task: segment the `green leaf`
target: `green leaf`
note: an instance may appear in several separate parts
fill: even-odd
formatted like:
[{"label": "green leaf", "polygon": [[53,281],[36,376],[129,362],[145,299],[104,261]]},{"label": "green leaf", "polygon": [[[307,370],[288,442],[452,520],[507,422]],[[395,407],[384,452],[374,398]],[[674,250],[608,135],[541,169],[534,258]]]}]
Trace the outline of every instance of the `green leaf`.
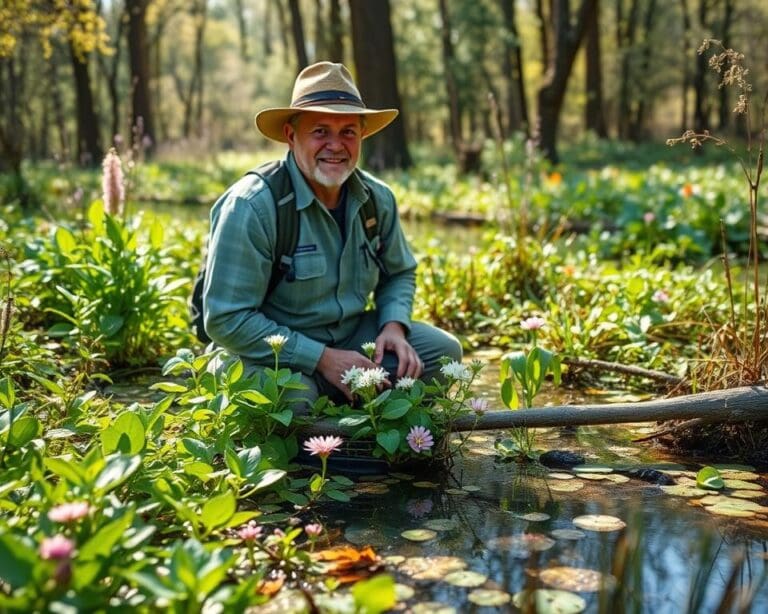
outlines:
[{"label": "green leaf", "polygon": [[229,367],[226,374],[226,378],[230,385],[235,383],[240,380],[244,372],[244,368],[243,364],[241,360],[235,360]]},{"label": "green leaf", "polygon": [[85,570],[81,568],[80,564],[76,567],[75,582],[76,588],[82,589],[90,585],[95,580],[100,569],[113,553],[116,545],[124,535],[132,523],[134,516],[134,510],[130,509],[119,518],[101,527],[78,549],[78,562],[99,560],[99,564]]},{"label": "green leaf", "polygon": [[202,509],[200,519],[202,523],[209,531],[225,524],[231,519],[235,512],[236,508],[236,499],[232,491],[227,491],[206,501]]},{"label": "green leaf", "polygon": [[354,485],[354,482],[350,479],[344,476],[339,475],[331,476],[331,480],[335,482],[340,485],[349,487]]},{"label": "green leaf", "polygon": [[501,398],[507,408],[514,410],[520,409],[519,399],[516,387],[512,378],[508,378],[503,381],[501,387]]},{"label": "green leaf", "polygon": [[[144,449],[146,442],[146,435],[143,422],[139,416],[133,411],[127,411],[122,413],[117,417],[112,425],[100,433],[104,454],[107,455],[119,450],[123,454],[133,455],[137,454]],[[121,444],[121,440],[127,442],[127,444]]]},{"label": "green leaf", "polygon": [[25,586],[33,580],[33,570],[39,559],[37,552],[29,543],[10,533],[0,534],[0,578],[14,588]]},{"label": "green leaf", "polygon": [[270,399],[260,392],[256,390],[247,390],[240,393],[239,396],[247,401],[257,405],[269,404],[271,403]]},{"label": "green leaf", "polygon": [[68,256],[77,249],[77,241],[71,231],[63,227],[59,227],[55,232],[54,239],[56,245],[58,249],[63,255]]},{"label": "green leaf", "polygon": [[120,454],[116,455],[111,455],[105,458],[106,464],[102,471],[99,473],[94,485],[94,489],[102,494],[113,490],[128,479],[141,466],[141,457],[137,455],[135,456],[127,456]]},{"label": "green leaf", "polygon": [[289,427],[293,418],[293,411],[289,409],[285,409],[279,412],[272,412],[268,414],[271,418],[275,420],[284,426]]},{"label": "green leaf", "polygon": [[721,490],[724,486],[724,482],[719,472],[716,468],[709,466],[705,466],[697,473],[696,480],[697,485],[699,488],[713,490]]},{"label": "green leaf", "polygon": [[147,590],[150,594],[159,599],[164,599],[170,602],[174,602],[181,599],[187,595],[183,592],[177,592],[166,586],[158,576],[148,571],[125,571],[120,574],[130,581]]},{"label": "green leaf", "polygon": [[308,498],[305,495],[285,489],[278,491],[278,495],[283,499],[293,504],[301,507],[306,506],[309,502]]},{"label": "green leaf", "polygon": [[348,502],[351,500],[350,496],[342,491],[331,488],[324,490],[324,494],[328,497],[334,500],[341,502]]},{"label": "green leaf", "polygon": [[16,448],[20,448],[25,446],[36,438],[41,429],[41,425],[38,419],[32,416],[23,416],[13,422],[9,434],[8,443]]},{"label": "green leaf", "polygon": [[379,574],[368,579],[356,583],[351,590],[354,599],[356,610],[364,614],[379,614],[391,609],[395,606],[396,602],[395,582],[392,576],[385,574]]},{"label": "green leaf", "polygon": [[150,227],[149,235],[150,243],[151,247],[156,250],[160,250],[163,246],[164,232],[163,225],[160,223],[159,218],[156,217]]},{"label": "green leaf", "polygon": [[370,420],[369,416],[365,415],[354,415],[352,416],[346,416],[342,418],[338,422],[340,426],[349,427],[354,427],[366,423]]},{"label": "green leaf", "polygon": [[285,470],[273,469],[267,469],[269,470],[262,471],[249,476],[248,482],[258,489],[266,488],[274,484],[284,478],[286,474]]},{"label": "green leaf", "polygon": [[390,454],[395,454],[400,444],[401,437],[400,432],[396,429],[390,429],[389,431],[382,433],[378,433],[376,436],[376,442]]},{"label": "green leaf", "polygon": [[5,377],[0,380],[0,403],[4,407],[9,410],[14,406],[15,400],[15,391],[13,383],[10,377]]},{"label": "green leaf", "polygon": [[78,486],[82,486],[86,481],[86,475],[82,468],[74,461],[61,457],[44,457],[44,465],[52,472],[68,481],[71,485]]},{"label": "green leaf", "polygon": [[121,316],[117,314],[104,314],[99,319],[99,330],[100,334],[107,338],[113,337],[115,335],[121,330],[126,320]]},{"label": "green leaf", "polygon": [[51,380],[42,377],[33,373],[26,374],[32,379],[37,382],[45,388],[50,392],[54,394],[62,397],[66,395],[66,393],[63,388],[56,383]]},{"label": "green leaf", "polygon": [[231,473],[240,478],[242,478],[244,474],[244,469],[237,454],[232,447],[228,446],[224,452],[225,461]]},{"label": "green leaf", "polygon": [[315,474],[310,481],[309,486],[311,493],[316,494],[321,491],[325,483],[325,479],[320,476],[319,474]]},{"label": "green leaf", "polygon": [[241,466],[243,470],[243,477],[250,477],[256,472],[262,459],[262,455],[260,447],[256,446],[255,447],[243,449],[238,452],[237,455],[241,463]]},{"label": "green leaf", "polygon": [[403,416],[411,409],[412,405],[410,401],[406,399],[395,399],[386,404],[382,413],[382,418],[390,420],[395,420]]},{"label": "green leaf", "polygon": [[177,383],[171,382],[158,382],[153,384],[149,388],[152,390],[159,390],[163,392],[173,393],[176,392],[187,392],[187,387],[183,385]]}]

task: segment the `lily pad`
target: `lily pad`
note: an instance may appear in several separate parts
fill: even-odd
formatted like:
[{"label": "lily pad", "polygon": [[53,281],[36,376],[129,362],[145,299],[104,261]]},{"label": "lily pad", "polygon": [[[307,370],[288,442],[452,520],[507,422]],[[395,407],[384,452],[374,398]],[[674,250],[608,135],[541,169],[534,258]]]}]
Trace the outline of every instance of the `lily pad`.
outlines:
[{"label": "lily pad", "polygon": [[509,603],[511,599],[511,595],[503,591],[494,589],[475,589],[469,593],[467,597],[469,601],[477,605],[484,606],[500,606]]},{"label": "lily pad", "polygon": [[413,482],[413,486],[418,488],[433,489],[437,488],[439,485],[436,483],[429,481],[424,480],[420,481]]},{"label": "lily pad", "polygon": [[719,504],[706,507],[706,510],[713,514],[731,517],[744,518],[751,518],[755,516],[755,512],[735,508],[731,506],[720,504]]},{"label": "lily pad", "polygon": [[607,515],[583,515],[573,519],[573,524],[581,529],[602,532],[608,532],[620,530],[626,527],[626,523],[619,518]]},{"label": "lily pad", "polygon": [[399,565],[405,561],[407,557],[400,555],[390,555],[383,558],[383,562],[387,565],[391,565],[395,566]]},{"label": "lily pad", "polygon": [[584,473],[598,474],[599,473],[606,474],[613,473],[613,468],[604,465],[592,464],[583,464],[572,467],[572,471],[579,474]]},{"label": "lily pad", "polygon": [[416,604],[411,607],[411,612],[414,614],[456,614],[457,610],[453,607],[436,601],[429,601]]},{"label": "lily pad", "polygon": [[579,478],[588,480],[595,481],[607,480],[610,476],[604,473],[596,473],[580,472],[578,474]]},{"label": "lily pad", "polygon": [[737,479],[724,479],[723,481],[725,486],[731,489],[738,490],[762,490],[761,486],[757,484],[743,480]]},{"label": "lily pad", "polygon": [[455,586],[471,588],[482,586],[488,579],[487,575],[470,570],[461,570],[450,573],[443,578],[443,580],[448,583]]},{"label": "lily pad", "polygon": [[762,476],[756,473],[751,471],[733,470],[720,470],[720,475],[725,479],[739,479],[749,481],[753,481],[758,479]]},{"label": "lily pad", "polygon": [[355,545],[369,545],[379,547],[387,544],[390,540],[382,534],[379,530],[366,527],[361,528],[353,527],[345,529],[344,538],[351,543]]},{"label": "lily pad", "polygon": [[465,496],[469,494],[468,491],[464,490],[460,488],[450,488],[443,491],[447,494],[457,496]]},{"label": "lily pad", "polygon": [[569,473],[557,472],[550,472],[546,477],[551,479],[564,480],[571,480],[575,478],[574,474]]},{"label": "lily pad", "polygon": [[401,536],[409,541],[418,542],[423,542],[428,541],[433,539],[438,535],[435,531],[427,529],[412,529],[401,532]]},{"label": "lily pad", "polygon": [[624,483],[629,482],[630,478],[628,476],[621,474],[616,473],[603,476],[605,481],[608,481],[616,484],[620,484]]},{"label": "lily pad", "polygon": [[405,601],[412,598],[415,594],[415,589],[410,586],[400,583],[395,583],[394,587],[395,589],[395,596],[397,601]]},{"label": "lily pad", "polygon": [[574,492],[582,489],[585,485],[584,481],[578,480],[574,480],[570,481],[560,481],[548,484],[550,491],[561,492]]},{"label": "lily pad", "polygon": [[725,470],[755,472],[755,467],[750,465],[742,464],[725,464],[713,464],[712,466],[720,471]]},{"label": "lily pad", "polygon": [[595,570],[580,568],[560,566],[541,570],[538,574],[540,580],[544,583],[557,589],[570,591],[585,592],[596,592],[604,588],[609,588],[615,586],[615,578]]},{"label": "lily pad", "polygon": [[397,472],[391,472],[389,475],[394,478],[404,481],[411,481],[415,479],[415,476],[410,474]]},{"label": "lily pad", "polygon": [[540,512],[531,512],[519,516],[520,519],[525,520],[531,522],[543,522],[548,520],[552,517],[548,514]]},{"label": "lily pad", "polygon": [[526,590],[516,593],[513,597],[513,604],[521,610],[526,609],[526,606],[533,606],[531,610],[539,614],[578,614],[586,609],[586,601],[580,596],[572,592],[553,589],[536,589],[531,592]]},{"label": "lily pad", "polygon": [[386,494],[391,490],[387,484],[376,482],[367,482],[365,483],[359,483],[354,486],[354,491],[360,494]]},{"label": "lily pad", "polygon": [[544,551],[553,547],[556,541],[545,535],[536,533],[527,533],[514,535],[494,537],[488,540],[486,545],[489,549],[496,550],[503,550],[509,553],[516,558],[527,558],[532,551]]},{"label": "lily pad", "polygon": [[444,531],[450,531],[456,529],[458,526],[458,522],[453,519],[441,518],[429,520],[423,523],[423,526],[428,529],[439,532]]},{"label": "lily pad", "polygon": [[663,486],[658,487],[666,494],[683,497],[698,497],[708,495],[709,491],[704,490],[690,484],[679,484],[675,485]]},{"label": "lily pad", "polygon": [[761,498],[766,495],[762,491],[748,490],[736,490],[729,493],[729,496],[738,498],[751,499]]},{"label": "lily pad", "polygon": [[398,566],[398,570],[404,574],[415,580],[439,580],[449,573],[459,570],[464,570],[467,566],[467,562],[458,557],[450,556],[436,556],[432,557],[410,557]]},{"label": "lily pad", "polygon": [[709,507],[715,506],[724,507],[728,507],[733,509],[757,513],[768,513],[768,507],[759,504],[753,501],[740,498],[734,498],[727,496],[710,496],[701,499],[702,505]]},{"label": "lily pad", "polygon": [[465,485],[461,487],[464,491],[471,492],[477,492],[481,490],[482,489],[478,486],[474,485]]},{"label": "lily pad", "polygon": [[577,540],[586,537],[586,534],[582,531],[575,529],[555,529],[549,533],[554,537],[560,539],[573,540]]}]

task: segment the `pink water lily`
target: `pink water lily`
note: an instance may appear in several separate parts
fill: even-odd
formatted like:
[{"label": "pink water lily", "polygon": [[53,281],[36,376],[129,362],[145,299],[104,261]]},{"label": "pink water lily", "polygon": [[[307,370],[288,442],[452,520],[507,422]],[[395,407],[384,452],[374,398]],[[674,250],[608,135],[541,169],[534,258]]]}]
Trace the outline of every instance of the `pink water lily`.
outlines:
[{"label": "pink water lily", "polygon": [[72,555],[75,549],[75,545],[73,541],[62,535],[56,535],[49,538],[44,538],[41,543],[39,549],[39,553],[42,559],[49,560],[60,560],[69,559]]},{"label": "pink water lily", "polygon": [[263,534],[263,528],[255,523],[255,521],[249,521],[249,523],[241,527],[237,532],[238,537],[245,542],[252,542],[258,539]]},{"label": "pink water lily", "polygon": [[419,453],[423,451],[428,450],[433,447],[434,441],[430,430],[422,426],[413,426],[406,437],[406,439],[409,445],[414,452]]},{"label": "pink water lily", "polygon": [[546,320],[538,316],[533,316],[521,321],[520,327],[526,330],[530,330],[535,331],[540,329],[546,324]]},{"label": "pink water lily", "polygon": [[69,523],[79,520],[88,515],[91,506],[86,502],[71,502],[56,506],[48,511],[48,517],[52,522]]},{"label": "pink water lily", "polygon": [[323,525],[319,523],[310,523],[312,524],[307,524],[304,528],[305,533],[311,538],[315,538],[321,535],[323,531]]},{"label": "pink water lily", "polygon": [[320,436],[309,438],[304,444],[304,449],[314,455],[316,455],[322,458],[326,458],[332,453],[339,449],[343,442],[342,438],[335,436]]}]

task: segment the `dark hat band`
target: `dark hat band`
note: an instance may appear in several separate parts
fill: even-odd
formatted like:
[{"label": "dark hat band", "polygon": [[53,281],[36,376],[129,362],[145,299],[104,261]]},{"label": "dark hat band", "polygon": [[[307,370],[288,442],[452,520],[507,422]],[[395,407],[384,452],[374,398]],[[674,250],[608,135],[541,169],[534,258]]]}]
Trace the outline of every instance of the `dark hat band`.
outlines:
[{"label": "dark hat band", "polygon": [[335,90],[324,90],[305,95],[292,103],[291,107],[298,107],[311,106],[318,103],[335,104],[344,103],[348,103],[361,108],[365,108],[361,99],[353,94],[345,91]]}]

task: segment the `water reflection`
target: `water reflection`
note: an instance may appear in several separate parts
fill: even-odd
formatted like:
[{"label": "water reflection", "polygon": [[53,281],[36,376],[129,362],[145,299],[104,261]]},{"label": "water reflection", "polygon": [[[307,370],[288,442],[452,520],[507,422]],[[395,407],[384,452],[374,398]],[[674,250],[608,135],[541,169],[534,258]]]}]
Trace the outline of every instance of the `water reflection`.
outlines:
[{"label": "water reflection", "polygon": [[[489,576],[484,588],[497,588],[513,594],[527,587],[546,587],[537,578],[537,569],[576,568],[599,571],[603,589],[613,582],[616,590],[576,589],[586,601],[589,612],[716,612],[729,581],[746,589],[753,585],[756,592],[751,612],[768,611],[768,587],[765,583],[768,523],[759,520],[736,523],[733,519],[716,517],[682,499],[664,493],[658,486],[634,479],[618,484],[601,480],[584,480],[585,486],[577,492],[560,492],[550,488],[549,470],[540,466],[504,462],[490,456],[472,454],[459,461],[450,473],[437,478],[433,470],[427,478],[383,478],[376,483],[388,483],[389,491],[379,495],[361,494],[346,506],[328,506],[326,522],[342,526],[346,538],[357,545],[372,544],[383,557],[457,557],[470,570]],[[399,581],[417,587],[417,600],[443,602],[464,613],[476,607],[466,600],[472,588],[457,587],[439,579],[439,566],[456,564],[454,558],[420,563],[425,570],[413,576],[406,564],[392,567]],[[621,433],[621,429],[595,429],[549,445],[589,451],[586,447],[599,438],[609,459],[638,457],[637,453],[626,454],[626,433],[612,439],[611,432]],[[626,522],[625,530],[606,532],[576,529],[573,519],[585,515],[613,516]],[[404,530],[424,528],[435,530],[435,538],[424,542],[409,542],[400,536]],[[746,557],[744,565],[736,566],[732,558],[743,549]],[[609,452],[610,447],[617,447],[624,455]],[[492,438],[475,446],[491,446]],[[514,611],[510,604],[500,611]]]}]

